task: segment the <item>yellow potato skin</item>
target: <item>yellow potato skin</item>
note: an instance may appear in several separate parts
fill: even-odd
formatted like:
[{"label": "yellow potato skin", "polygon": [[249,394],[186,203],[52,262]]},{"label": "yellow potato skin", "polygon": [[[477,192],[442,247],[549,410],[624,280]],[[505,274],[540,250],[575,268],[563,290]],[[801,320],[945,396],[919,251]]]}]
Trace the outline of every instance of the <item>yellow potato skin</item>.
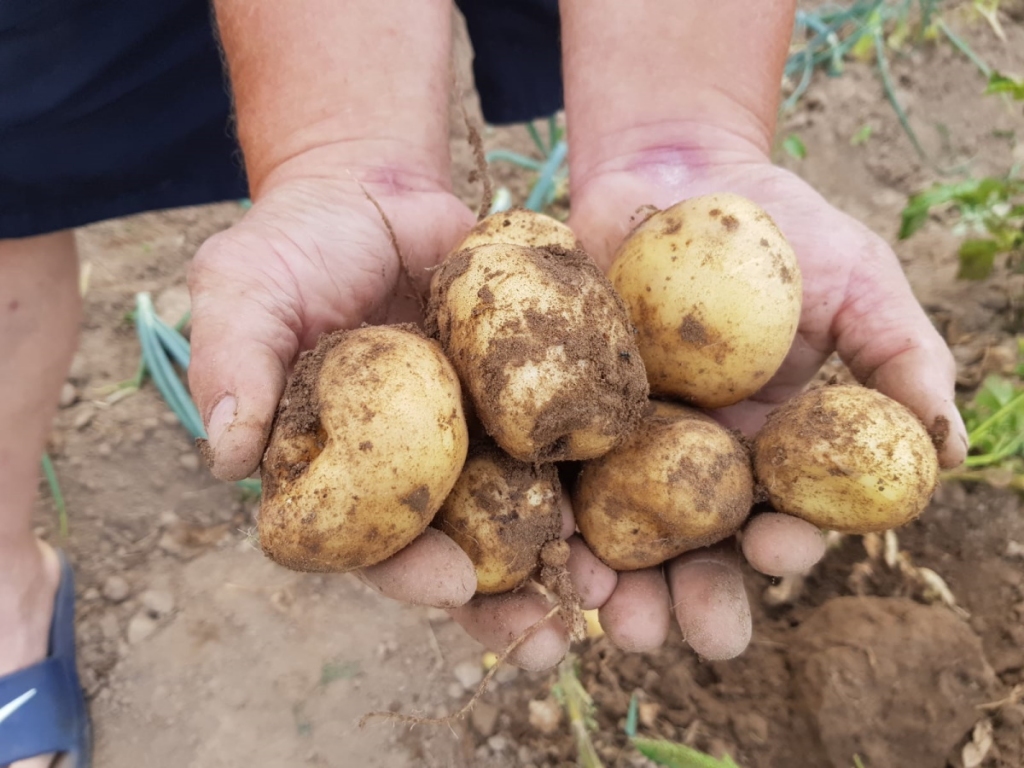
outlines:
[{"label": "yellow potato skin", "polygon": [[773,412],[755,440],[754,457],[756,475],[775,509],[807,520],[819,528],[858,534],[882,531],[901,526],[915,518],[924,510],[937,484],[939,468],[937,454],[927,430],[910,410],[875,390],[856,386],[824,386],[805,392]]},{"label": "yellow potato skin", "polygon": [[490,244],[456,252],[442,266],[433,284],[428,316],[428,331],[439,339],[468,392],[475,411],[488,434],[512,457],[525,462],[590,459],[605,453],[636,425],[646,403],[648,388],[633,329],[624,306],[598,268],[582,251],[568,252],[510,244]]},{"label": "yellow potato skin", "polygon": [[733,194],[715,194],[686,200],[652,215],[630,234],[617,252],[609,277],[627,305],[638,332],[638,341],[653,394],[680,399],[702,407],[717,408],[736,403],[757,392],[781,366],[797,331],[802,305],[801,273],[793,251],[767,213],[751,201]]},{"label": "yellow potato skin", "polygon": [[556,467],[552,464],[537,466],[515,461],[488,442],[473,444],[461,475],[439,511],[433,524],[451,538],[468,554],[476,569],[478,594],[496,594],[511,591],[528,580],[538,567],[541,549],[546,542],[558,539],[561,523],[560,486]]},{"label": "yellow potato skin", "polygon": [[753,504],[753,478],[747,449],[729,431],[700,412],[679,405],[657,402],[633,435],[604,457],[585,464],[578,477],[573,503],[578,529],[593,552],[605,563],[619,572],[653,567],[687,551],[710,545],[736,533],[747,518]]},{"label": "yellow potato skin", "polygon": [[493,214],[480,221],[454,251],[468,250],[478,246],[500,243],[537,248],[548,248],[555,247],[573,251],[580,246],[571,228],[549,216],[522,209],[513,209],[509,211]]},{"label": "yellow potato skin", "polygon": [[378,563],[404,548],[427,527],[458,478],[467,454],[468,438],[457,375],[437,344],[410,326],[363,327],[322,337],[315,351],[302,356],[280,405],[262,465],[263,495],[258,520],[259,539],[265,554],[280,564],[299,571],[345,572]]}]

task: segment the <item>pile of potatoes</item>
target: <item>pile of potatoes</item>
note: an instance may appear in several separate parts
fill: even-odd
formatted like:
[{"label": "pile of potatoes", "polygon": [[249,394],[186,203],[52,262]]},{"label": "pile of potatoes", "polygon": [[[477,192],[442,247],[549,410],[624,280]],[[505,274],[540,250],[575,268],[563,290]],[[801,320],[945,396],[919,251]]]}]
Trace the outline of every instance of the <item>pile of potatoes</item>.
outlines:
[{"label": "pile of potatoes", "polygon": [[326,335],[300,359],[279,407],[262,466],[264,494],[258,522],[263,551],[282,565],[301,570],[346,571],[375,564],[398,552],[432,524],[450,536],[475,563],[478,593],[507,593],[563,564],[560,467],[573,468],[572,503],[579,532],[599,559],[618,571],[647,568],[737,534],[759,499],[821,527],[856,533],[899,526],[921,513],[937,483],[938,459],[926,429],[906,408],[870,389],[843,385],[813,388],[775,411],[752,442],[720,425],[712,413],[755,394],[778,372],[798,331],[802,293],[800,268],[793,251],[767,213],[745,198],[721,193],[684,201],[643,220],[623,243],[606,278],[564,225],[541,214],[515,210],[483,219],[433,274],[425,333],[412,326],[365,327]]}]

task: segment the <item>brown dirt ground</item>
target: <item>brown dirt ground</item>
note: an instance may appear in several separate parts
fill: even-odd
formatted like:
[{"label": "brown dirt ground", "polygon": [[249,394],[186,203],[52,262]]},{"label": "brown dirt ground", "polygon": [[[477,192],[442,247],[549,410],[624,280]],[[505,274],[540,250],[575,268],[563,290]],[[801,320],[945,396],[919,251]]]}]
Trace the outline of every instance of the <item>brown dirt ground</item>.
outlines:
[{"label": "brown dirt ground", "polygon": [[[98,733],[98,767],[140,766],[561,766],[574,764],[573,741],[567,726],[545,736],[528,724],[528,701],[547,697],[554,675],[505,672],[471,721],[446,729],[355,728],[355,720],[368,709],[396,704],[406,711],[438,714],[468,696],[459,679],[478,673],[480,649],[441,613],[385,602],[352,578],[297,574],[275,567],[248,544],[254,502],[207,476],[182,429],[150,386],[111,405],[102,389],[133,375],[140,351],[126,316],[136,291],[151,290],[168,318],[176,320],[187,306],[183,269],[199,243],[241,216],[239,205],[223,205],[150,214],[91,226],[78,232],[81,258],[91,272],[80,353],[70,376],[80,399],[60,412],[51,444],[72,520],[69,549],[79,577],[81,661]],[[597,705],[598,751],[609,766],[644,765],[621,736],[628,698],[636,691],[645,702],[641,730],[730,755],[743,767],[853,765],[853,750],[874,766],[959,766],[961,747],[974,723],[990,721],[995,737],[983,766],[1024,767],[1024,705],[1018,700],[978,709],[1024,683],[1024,562],[1008,542],[1024,542],[1024,515],[1019,497],[1005,491],[946,484],[922,519],[899,532],[900,545],[915,562],[942,574],[968,619],[941,607],[912,610],[932,599],[923,587],[868,556],[860,537],[843,538],[796,593],[780,600],[778,584],[749,573],[755,627],[752,648],[735,662],[700,663],[676,636],[656,654],[626,656],[599,638],[579,647],[581,674]],[[852,63],[841,78],[818,77],[802,107],[780,125],[780,135],[797,132],[807,146],[806,160],[781,159],[836,204],[894,241],[905,197],[937,177],[912,152],[870,67]],[[1020,108],[977,96],[984,84],[973,67],[946,45],[907,51],[892,62],[901,95],[925,143],[945,167],[968,161],[976,174],[999,172],[1024,159],[1024,123]],[[1002,275],[972,285],[955,281],[957,239],[935,220],[913,239],[895,246],[918,295],[955,350],[964,392],[1009,359],[1004,351],[1021,330],[1022,278]],[[1005,45],[980,23],[960,31],[997,68],[1024,74],[1024,20],[1004,15]],[[466,181],[472,154],[456,119],[452,142],[459,193],[474,204],[480,192]],[[485,145],[531,151],[524,130],[485,130]],[[37,517],[40,534],[55,540],[53,508],[44,487]],[[522,198],[530,179],[502,165],[494,175]],[[850,139],[865,123],[874,129],[866,146],[850,146]],[[125,580],[129,595],[121,599],[111,576]],[[835,611],[836,598],[867,595]],[[462,83],[470,83],[462,55]]]}]

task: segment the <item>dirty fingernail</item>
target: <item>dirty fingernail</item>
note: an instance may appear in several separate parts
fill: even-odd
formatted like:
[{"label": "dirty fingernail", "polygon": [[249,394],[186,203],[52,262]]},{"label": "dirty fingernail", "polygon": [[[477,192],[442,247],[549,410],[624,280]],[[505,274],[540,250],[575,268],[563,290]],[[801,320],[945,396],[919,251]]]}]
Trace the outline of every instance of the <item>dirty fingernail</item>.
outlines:
[{"label": "dirty fingernail", "polygon": [[207,428],[209,441],[215,452],[223,435],[231,425],[234,419],[237,408],[237,402],[235,397],[231,395],[226,395],[215,406],[210,416]]}]

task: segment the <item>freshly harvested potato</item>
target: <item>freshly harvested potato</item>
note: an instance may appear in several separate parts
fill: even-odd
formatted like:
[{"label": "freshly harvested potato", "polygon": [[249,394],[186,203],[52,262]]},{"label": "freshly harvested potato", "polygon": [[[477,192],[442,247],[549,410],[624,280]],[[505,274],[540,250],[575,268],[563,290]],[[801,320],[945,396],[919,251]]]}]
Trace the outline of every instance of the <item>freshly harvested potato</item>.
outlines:
[{"label": "freshly harvested potato", "polygon": [[580,246],[572,230],[564,224],[549,216],[522,209],[515,209],[504,212],[490,215],[478,223],[454,251],[468,250],[478,246],[500,243],[538,248],[560,248],[568,251],[577,250]]},{"label": "freshly harvested potato", "polygon": [[711,545],[736,533],[747,518],[753,503],[753,479],[748,451],[734,435],[706,415],[692,409],[657,401],[634,434],[608,454],[583,466],[579,476],[573,501],[577,524],[590,549],[609,566],[619,571],[634,570],[655,566],[689,550]]},{"label": "freshly harvested potato", "polygon": [[802,287],[800,268],[791,248],[769,216],[753,202],[734,194],[715,194],[686,200],[649,217],[631,233],[617,253],[609,277],[626,304],[637,328],[639,346],[653,394],[678,398],[703,407],[716,408],[736,403],[758,391],[779,369],[794,339],[801,313]]},{"label": "freshly harvested potato", "polygon": [[832,385],[809,390],[773,411],[755,441],[754,455],[755,473],[775,509],[804,519],[821,528],[857,534],[888,530],[909,522],[924,510],[936,486],[939,468],[937,454],[927,430],[910,410],[879,392],[864,387]]},{"label": "freshly harvested potato", "polygon": [[558,540],[561,526],[560,487],[557,469],[554,464],[534,465],[517,461],[509,457],[489,441],[472,442],[463,471],[435,518],[434,525],[455,541],[468,555],[476,568],[478,593],[487,594],[503,593],[514,589],[529,579],[539,567],[541,550],[548,541]]},{"label": "freshly harvested potato", "polygon": [[294,570],[343,572],[375,564],[395,554],[418,536],[429,524],[458,478],[467,454],[468,439],[457,375],[436,344],[412,326],[367,327],[322,336],[314,351],[301,356],[279,407],[262,465],[263,495],[258,520],[258,534],[263,551],[273,560]]},{"label": "freshly harvested potato", "polygon": [[[498,243],[456,251],[444,262],[433,281],[427,319],[428,331],[437,337],[458,372],[486,432],[512,457],[530,463],[587,459],[602,455],[635,427],[647,402],[648,384],[626,309],[606,278],[584,252],[542,243],[540,247]],[[514,231],[527,231],[518,224]]]}]

